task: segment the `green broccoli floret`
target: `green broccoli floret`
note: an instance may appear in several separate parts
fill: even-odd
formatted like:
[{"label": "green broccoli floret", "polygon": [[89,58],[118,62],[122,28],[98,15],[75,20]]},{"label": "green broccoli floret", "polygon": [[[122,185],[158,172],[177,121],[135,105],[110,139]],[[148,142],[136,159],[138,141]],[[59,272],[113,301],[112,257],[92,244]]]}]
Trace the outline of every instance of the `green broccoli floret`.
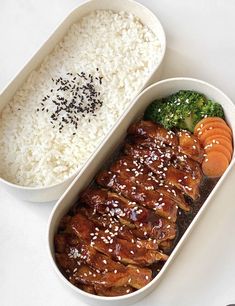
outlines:
[{"label": "green broccoli floret", "polygon": [[176,127],[182,129],[186,129],[192,132],[196,124],[203,118],[207,116],[218,117],[224,118],[224,114],[223,109],[221,105],[217,103],[207,99],[203,94],[197,92],[186,90],[180,90],[180,91],[165,98],[158,100],[156,100],[149,105],[145,112],[145,119],[150,120],[162,124],[165,128],[170,129]]},{"label": "green broccoli floret", "polygon": [[[201,114],[204,118],[205,116],[210,117],[219,117],[223,119],[225,118],[224,113],[222,106],[218,103],[211,100],[207,100],[207,103],[202,107]],[[200,119],[201,121],[201,118]]]}]

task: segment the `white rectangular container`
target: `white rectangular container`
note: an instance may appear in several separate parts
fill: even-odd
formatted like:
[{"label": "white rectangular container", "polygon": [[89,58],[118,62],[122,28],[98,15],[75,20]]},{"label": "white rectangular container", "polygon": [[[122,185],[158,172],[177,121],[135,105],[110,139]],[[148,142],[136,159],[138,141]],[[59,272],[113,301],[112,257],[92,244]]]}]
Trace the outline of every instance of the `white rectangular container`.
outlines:
[{"label": "white rectangular container", "polygon": [[138,301],[151,291],[160,281],[162,276],[168,267],[174,260],[183,244],[186,240],[202,214],[212,201],[228,172],[233,166],[235,162],[234,156],[228,168],[217,184],[180,240],[162,269],[158,275],[145,287],[131,294],[119,297],[102,297],[89,294],[72,285],[60,272],[54,260],[54,237],[60,220],[69,210],[76,201],[80,191],[84,190],[96,175],[101,167],[108,159],[124,139],[129,125],[142,115],[146,108],[153,100],[165,97],[181,89],[195,90],[204,94],[209,98],[219,103],[223,106],[227,122],[233,131],[233,142],[235,142],[235,106],[229,98],[220,90],[209,84],[199,80],[187,78],[173,78],[156,83],[144,90],[136,99],[126,112],[115,129],[103,145],[90,160],[86,166],[76,178],[68,189],[57,203],[53,210],[49,221],[48,236],[49,255],[52,263],[57,273],[64,282],[78,294],[78,299],[82,299],[87,303],[94,305],[118,305],[122,306]]},{"label": "white rectangular container", "polygon": [[[31,71],[37,68],[45,58],[63,38],[71,25],[77,22],[84,16],[96,10],[100,10],[125,11],[133,14],[140,19],[142,23],[149,27],[158,37],[162,48],[161,58],[159,62],[153,69],[143,86],[139,90],[136,95],[146,87],[156,81],[160,79],[162,68],[162,63],[164,58],[166,46],[166,40],[164,31],[160,22],[156,16],[152,12],[142,5],[132,0],[120,0],[116,1],[106,0],[92,0],[84,3],[75,9],[66,17],[64,21],[60,23],[55,31],[26,65],[6,87],[0,95],[0,112],[11,99],[24,82],[29,75]],[[8,182],[0,178],[0,185],[8,189],[9,192],[21,199],[36,202],[46,202],[58,199],[77,174],[78,170],[76,173],[64,181],[58,184],[52,186],[39,188],[35,187],[25,187],[16,185]],[[106,136],[108,137],[109,132]]]}]

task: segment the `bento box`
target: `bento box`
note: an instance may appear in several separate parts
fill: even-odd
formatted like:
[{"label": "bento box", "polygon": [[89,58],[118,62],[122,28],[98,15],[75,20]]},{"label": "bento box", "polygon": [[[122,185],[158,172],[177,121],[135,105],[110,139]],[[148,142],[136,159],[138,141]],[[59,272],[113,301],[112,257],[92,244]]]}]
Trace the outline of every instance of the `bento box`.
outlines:
[{"label": "bento box", "polygon": [[[85,2],[72,11],[56,29],[40,49],[2,92],[0,96],[0,110],[10,105],[1,120],[0,130],[4,132],[4,139],[1,143],[2,155],[1,171],[5,174],[0,179],[0,184],[17,197],[21,199],[36,202],[46,202],[58,199],[80,170],[89,157],[96,151],[114,128],[127,106],[133,104],[133,98],[147,86],[160,79],[166,44],[165,33],[159,20],[152,12],[142,5],[132,0],[111,1],[107,0],[93,0]],[[95,136],[95,111],[103,107],[104,124]],[[151,35],[156,35],[160,50],[155,63],[149,49],[153,52],[155,47],[147,48],[148,43],[152,40]],[[30,95],[31,88],[37,94],[36,98],[42,94],[42,78],[47,88],[47,93],[39,99],[38,107],[32,106],[33,100]],[[150,63],[151,68],[143,68],[140,63],[135,79],[135,62],[137,58],[141,58],[141,54]],[[139,42],[144,41],[143,45],[137,48],[133,44],[132,48],[137,57],[133,59],[126,43],[128,39]],[[77,57],[76,50],[70,51],[69,46],[78,44],[79,52],[77,61],[64,64],[63,59],[67,57],[73,58]],[[93,100],[89,108],[76,105],[78,97]],[[89,144],[96,143],[93,149],[83,141],[74,149],[77,139],[89,138]],[[90,125],[80,124],[84,113],[89,116]],[[104,88],[110,85],[109,95],[102,100]],[[131,87],[126,87],[126,83],[130,84],[136,82],[135,96]],[[82,32],[84,28],[94,32],[93,36],[88,37],[86,32]],[[115,58],[122,53],[123,66]],[[124,106],[122,97],[129,97],[128,105]],[[106,100],[112,101],[114,98],[113,109],[111,105],[106,107]],[[85,44],[79,44],[77,40],[80,36],[84,38]],[[113,41],[107,39],[116,37],[114,52],[112,48]],[[94,68],[95,63],[99,59],[102,67]],[[58,130],[59,138],[53,134],[52,127]],[[89,47],[94,48],[93,57],[87,51]],[[74,95],[74,100],[65,99],[65,95]],[[87,68],[95,70],[94,75],[84,70]],[[124,42],[123,48],[116,43],[119,39]],[[76,165],[76,157],[81,155],[81,162]],[[95,82],[98,87],[104,87],[100,91],[93,87]],[[23,134],[24,144],[20,143],[19,136]],[[24,100],[30,101],[30,106],[24,106]],[[120,31],[116,31],[115,22],[120,26]],[[120,70],[120,75],[116,75],[113,69]],[[58,73],[61,69],[65,72],[62,77]],[[49,130],[44,123],[44,119],[49,123]],[[138,84],[141,73],[144,80]],[[6,114],[10,116],[10,120],[4,120]],[[83,132],[79,132],[79,123],[83,128]],[[52,70],[48,69],[48,63],[54,67]],[[47,107],[49,99],[53,108]],[[68,133],[63,133],[69,123]],[[73,170],[67,171],[73,162]],[[75,25],[83,19],[82,25]],[[78,88],[75,82],[83,84]],[[92,16],[94,20],[89,20],[87,16]],[[61,134],[66,141],[62,140],[60,145]],[[145,26],[152,32],[147,33]],[[67,161],[62,161],[67,155]],[[41,116],[40,120],[34,116]],[[33,147],[34,142],[38,150]],[[51,148],[50,152],[44,148]],[[7,130],[11,128],[12,134]],[[75,38],[70,42],[71,37]],[[63,117],[65,112],[67,117]],[[20,122],[19,127],[16,122]]]},{"label": "bento box", "polygon": [[125,113],[122,119],[103,144],[90,160],[89,162],[79,174],[55,206],[50,217],[48,227],[48,247],[50,260],[52,265],[59,277],[66,286],[71,288],[77,294],[78,298],[87,303],[93,305],[128,305],[141,299],[152,291],[158,285],[166,270],[174,261],[181,248],[188,238],[190,233],[196,225],[204,211],[213,205],[213,198],[216,197],[218,190],[228,173],[234,165],[234,152],[230,164],[225,172],[205,199],[205,201],[180,239],[174,247],[169,257],[152,281],[142,288],[134,292],[120,296],[109,297],[95,295],[80,289],[67,280],[58,267],[55,259],[54,238],[58,228],[61,219],[71,208],[75,204],[79,194],[92,182],[103,166],[114,155],[116,150],[123,142],[127,134],[127,130],[131,124],[143,116],[144,111],[152,101],[168,96],[180,90],[190,90],[202,93],[208,98],[220,103],[224,110],[226,121],[233,133],[233,143],[235,140],[234,136],[235,126],[235,107],[231,100],[221,91],[215,87],[203,81],[190,78],[182,78],[169,79],[158,82],[150,86],[141,93]]}]

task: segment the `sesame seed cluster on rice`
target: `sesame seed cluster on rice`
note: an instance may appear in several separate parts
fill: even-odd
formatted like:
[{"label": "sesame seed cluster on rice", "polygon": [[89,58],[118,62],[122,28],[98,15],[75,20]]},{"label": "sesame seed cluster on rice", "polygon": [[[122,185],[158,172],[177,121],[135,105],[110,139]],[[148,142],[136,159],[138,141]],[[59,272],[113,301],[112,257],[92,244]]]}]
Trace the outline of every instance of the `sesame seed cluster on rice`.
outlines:
[{"label": "sesame seed cluster on rice", "polygon": [[[0,173],[1,177],[13,183],[25,186],[47,186],[61,182],[80,169],[124,111],[139,90],[154,67],[159,61],[163,51],[157,36],[134,16],[125,12],[114,12],[106,10],[98,10],[84,17],[77,23],[72,25],[62,41],[55,48],[51,54],[47,56],[39,68],[33,71],[2,112],[0,118]],[[57,102],[57,87],[54,81],[61,78],[66,81],[68,75],[76,75],[82,72],[98,79],[103,81],[94,83],[99,94],[100,106],[95,108],[95,114],[88,112],[77,111],[76,116],[77,124],[73,124],[69,121],[59,130],[59,124],[51,120],[51,115],[55,114]],[[69,90],[60,90],[59,98],[68,100],[66,109],[56,114],[57,119],[62,122],[62,115],[67,116],[73,102],[71,97],[74,93]],[[74,99],[79,102],[79,90]]]}]

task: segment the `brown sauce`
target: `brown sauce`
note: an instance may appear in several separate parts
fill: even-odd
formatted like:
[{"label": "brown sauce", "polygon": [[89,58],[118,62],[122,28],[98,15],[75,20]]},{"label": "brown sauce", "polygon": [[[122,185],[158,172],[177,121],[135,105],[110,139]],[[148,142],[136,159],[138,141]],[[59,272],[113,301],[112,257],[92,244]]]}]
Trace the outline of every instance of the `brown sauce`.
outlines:
[{"label": "brown sauce", "polygon": [[[191,208],[190,212],[187,213],[181,210],[178,213],[177,222],[177,228],[178,232],[171,249],[167,252],[165,252],[169,255],[171,254],[177,244],[180,240],[187,229],[205,202],[207,198],[210,194],[211,192],[214,188],[219,179],[217,177],[216,179],[208,178],[204,176],[203,180],[200,186],[200,197],[195,201],[193,201],[189,198],[186,199],[188,203],[189,203]],[[161,270],[166,262],[159,262],[151,266],[151,268],[153,273],[153,277],[157,276],[157,275]]]},{"label": "brown sauce", "polygon": [[178,242],[191,223],[198,212],[203,205],[209,195],[215,186],[218,181],[218,179],[213,179],[204,177],[202,182],[200,186],[200,197],[196,201],[192,201],[189,199],[187,199],[190,205],[191,209],[189,213],[186,213],[182,211],[179,212],[179,215],[177,219],[178,231],[178,237],[176,241],[176,243]]}]

